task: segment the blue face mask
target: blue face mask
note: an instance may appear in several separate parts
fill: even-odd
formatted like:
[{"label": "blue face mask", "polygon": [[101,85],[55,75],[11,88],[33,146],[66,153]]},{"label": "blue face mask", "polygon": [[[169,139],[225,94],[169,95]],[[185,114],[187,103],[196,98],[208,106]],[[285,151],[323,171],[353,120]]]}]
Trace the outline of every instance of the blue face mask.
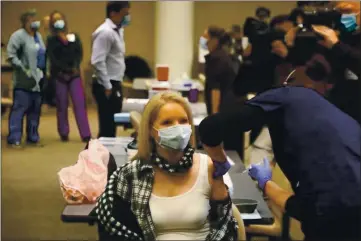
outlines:
[{"label": "blue face mask", "polygon": [[64,29],[65,25],[65,21],[63,20],[57,20],[54,24],[54,28],[60,30]]},{"label": "blue face mask", "polygon": [[341,18],[341,22],[344,26],[347,31],[350,32],[351,32],[357,29],[358,27],[356,19],[356,14],[342,14]]},{"label": "blue face mask", "polygon": [[174,126],[163,128],[157,131],[160,139],[159,141],[159,145],[174,150],[179,150],[181,151],[185,149],[185,148],[188,144],[189,143],[192,132],[191,126],[189,125],[174,125]]},{"label": "blue face mask", "polygon": [[130,24],[131,20],[130,14],[129,14],[125,16],[124,17],[122,21],[121,24],[122,27],[127,26]]},{"label": "blue face mask", "polygon": [[36,30],[38,30],[40,26],[40,21],[34,21],[33,23],[32,21],[30,25],[31,29]]},{"label": "blue face mask", "polygon": [[199,42],[200,47],[205,50],[208,50],[207,42],[209,41],[205,38],[206,37],[201,36]]}]

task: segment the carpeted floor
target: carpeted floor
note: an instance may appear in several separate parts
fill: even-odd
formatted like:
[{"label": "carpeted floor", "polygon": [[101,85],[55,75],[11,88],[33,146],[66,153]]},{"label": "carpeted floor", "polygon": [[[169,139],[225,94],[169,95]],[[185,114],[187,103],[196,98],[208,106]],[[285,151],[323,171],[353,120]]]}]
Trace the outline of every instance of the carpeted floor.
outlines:
[{"label": "carpeted floor", "polygon": [[[41,118],[40,133],[42,141],[46,146],[42,148],[34,147],[29,147],[23,150],[10,149],[6,144],[6,137],[8,133],[8,118],[6,114],[2,119],[1,126],[2,153],[1,180],[2,186],[1,201],[2,207],[1,211],[2,217],[1,223],[2,227],[1,232],[1,240],[9,241],[36,240],[96,240],[97,236],[96,228],[85,224],[65,224],[60,219],[60,215],[65,203],[61,194],[57,177],[57,172],[63,167],[74,164],[77,160],[78,153],[84,148],[85,144],[81,142],[73,114],[69,110],[70,134],[70,141],[67,143],[60,142],[57,132],[55,110],[45,111]],[[90,110],[88,114],[93,137],[97,135],[98,125],[97,115],[95,110]],[[129,134],[122,132],[118,127],[118,134]]]}]

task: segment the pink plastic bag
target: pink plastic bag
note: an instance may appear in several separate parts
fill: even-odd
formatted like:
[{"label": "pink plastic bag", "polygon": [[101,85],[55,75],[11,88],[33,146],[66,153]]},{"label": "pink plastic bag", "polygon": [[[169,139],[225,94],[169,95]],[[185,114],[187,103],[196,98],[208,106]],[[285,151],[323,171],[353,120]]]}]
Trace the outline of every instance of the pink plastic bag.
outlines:
[{"label": "pink plastic bag", "polygon": [[87,150],[84,150],[79,154],[78,161],[75,165],[63,168],[58,173],[62,194],[68,204],[72,204],[95,203],[97,198],[104,192],[107,181],[107,167],[110,155],[108,150],[97,140],[91,140]]}]

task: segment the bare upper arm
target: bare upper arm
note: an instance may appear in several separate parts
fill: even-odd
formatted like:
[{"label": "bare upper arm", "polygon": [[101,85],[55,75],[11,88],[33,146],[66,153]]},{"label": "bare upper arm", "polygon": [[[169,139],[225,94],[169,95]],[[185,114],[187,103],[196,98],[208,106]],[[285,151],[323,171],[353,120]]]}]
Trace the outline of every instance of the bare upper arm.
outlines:
[{"label": "bare upper arm", "polygon": [[228,196],[228,191],[225,184],[224,185],[223,177],[215,179],[213,178],[213,174],[215,169],[212,161],[210,157],[207,157],[208,161],[208,178],[211,189],[211,199],[214,200],[223,200],[227,198]]}]

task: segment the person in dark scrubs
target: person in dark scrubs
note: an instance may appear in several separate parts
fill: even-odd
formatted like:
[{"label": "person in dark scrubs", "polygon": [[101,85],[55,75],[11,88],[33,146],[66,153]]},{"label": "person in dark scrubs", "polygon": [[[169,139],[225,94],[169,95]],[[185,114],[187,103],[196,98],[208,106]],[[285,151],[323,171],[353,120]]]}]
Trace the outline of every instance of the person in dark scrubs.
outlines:
[{"label": "person in dark scrubs", "polygon": [[[206,63],[205,64],[205,74],[206,78],[205,87],[205,99],[208,115],[232,111],[236,105],[237,101],[233,91],[233,84],[236,76],[236,72],[231,57],[227,48],[231,46],[231,37],[226,33],[224,29],[214,26],[210,26],[201,38],[201,45],[206,45],[209,51],[209,54],[205,56]],[[239,149],[239,153],[242,155],[240,147],[242,139],[239,137],[226,139],[224,145],[227,150],[235,150]]]},{"label": "person in dark scrubs", "polygon": [[230,103],[235,100],[232,89],[233,83],[236,76],[236,73],[233,67],[232,60],[226,48],[231,46],[231,37],[226,33],[224,29],[213,26],[208,28],[203,37],[204,41],[208,48],[209,54],[205,56],[206,61],[205,66],[205,74],[206,78],[205,89],[205,97],[208,114],[212,114],[225,111],[228,109]]},{"label": "person in dark scrubs", "polygon": [[301,222],[305,240],[360,240],[360,215],[361,187],[360,183],[361,139],[361,129],[358,122],[329,102],[315,90],[301,86],[283,86],[266,90],[250,100],[235,113],[219,113],[208,117],[202,121],[199,127],[200,137],[206,151],[213,161],[225,164],[227,159],[221,143],[228,135],[245,132],[260,124],[268,125],[271,136],[275,159],[282,171],[291,183],[294,194],[282,189],[272,181],[272,171],[267,159],[259,164],[251,166],[248,172],[251,177],[258,181],[259,188],[276,204],[289,215],[295,218]]}]

